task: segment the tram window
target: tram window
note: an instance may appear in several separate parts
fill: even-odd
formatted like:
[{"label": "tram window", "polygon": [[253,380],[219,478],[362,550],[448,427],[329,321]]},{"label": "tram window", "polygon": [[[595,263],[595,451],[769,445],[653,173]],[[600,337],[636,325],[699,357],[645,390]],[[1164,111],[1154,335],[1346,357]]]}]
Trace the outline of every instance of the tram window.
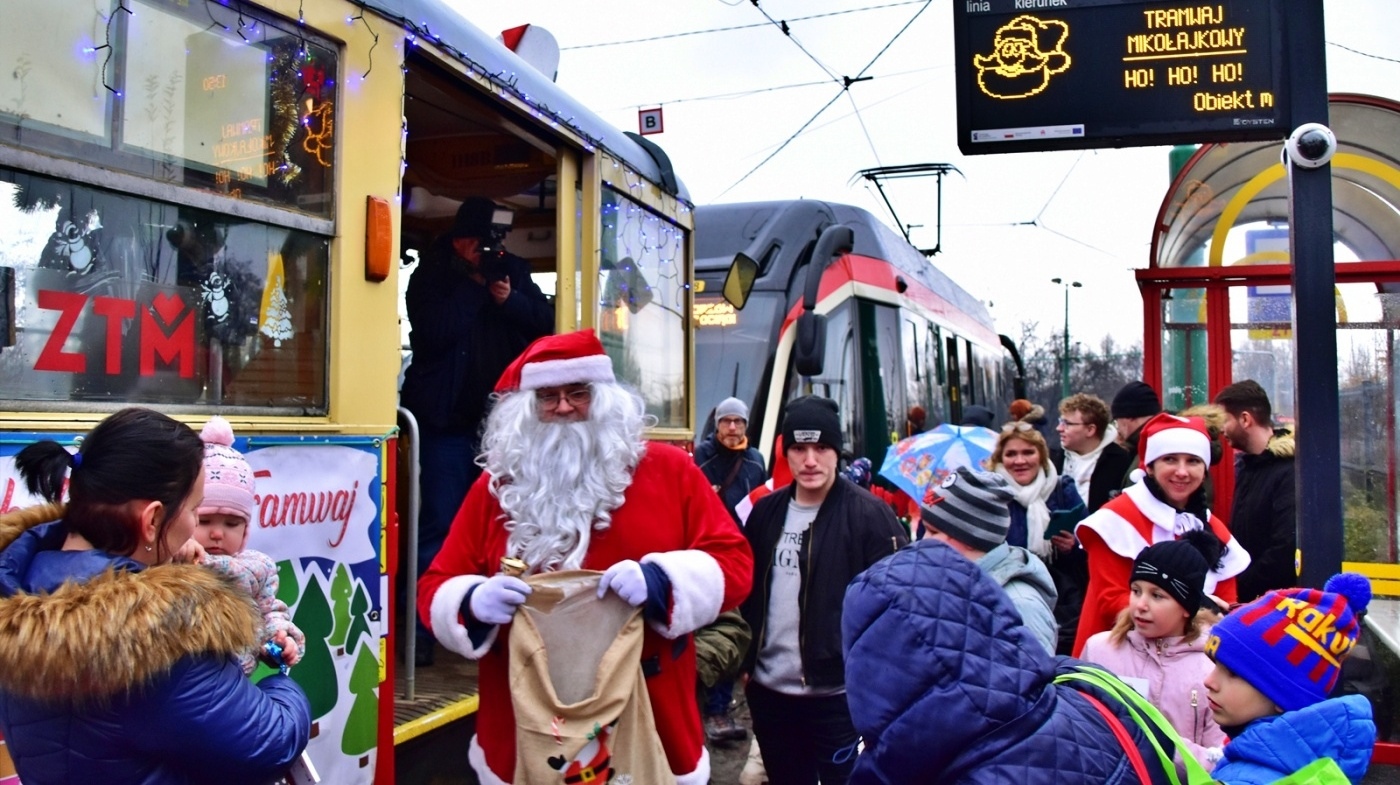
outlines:
[{"label": "tram window", "polygon": [[640,390],[650,414],[655,415],[661,428],[684,428],[687,424],[686,342],[689,338],[686,287],[688,265],[686,231],[627,197],[605,187],[602,197],[602,235],[597,322],[599,336],[620,378]]},{"label": "tram window", "polygon": [[236,10],[217,3],[184,4],[131,0],[105,29],[104,51],[93,51],[94,5],[86,0],[50,0],[25,6],[25,24],[0,25],[0,49],[16,64],[11,77],[0,81],[0,129],[19,146],[78,159],[169,183],[275,204],[320,216],[331,215],[338,64],[334,48],[290,23],[271,18],[246,5]]},{"label": "tram window", "polygon": [[943,342],[941,336],[941,329],[933,324],[930,328],[932,344],[936,355],[934,359],[934,363],[936,370],[936,377],[937,383],[941,386],[947,383],[947,377],[944,360],[944,351]]},{"label": "tram window", "polygon": [[5,400],[108,403],[114,401],[200,406],[273,408],[278,413],[317,414],[326,412],[328,242],[319,236],[194,209],[122,195],[0,168],[0,256],[15,268],[15,345],[0,350],[0,394]]}]

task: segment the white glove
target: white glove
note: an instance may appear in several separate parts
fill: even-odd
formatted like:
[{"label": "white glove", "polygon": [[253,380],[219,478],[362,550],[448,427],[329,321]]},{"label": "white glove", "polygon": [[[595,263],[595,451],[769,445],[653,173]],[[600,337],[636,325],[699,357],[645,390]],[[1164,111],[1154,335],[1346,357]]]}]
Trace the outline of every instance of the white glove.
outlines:
[{"label": "white glove", "polygon": [[641,565],[636,560],[624,560],[613,565],[606,570],[600,580],[597,595],[601,599],[609,588],[610,588],[633,607],[641,606],[647,599],[647,585]]},{"label": "white glove", "polygon": [[472,592],[469,604],[471,615],[480,622],[491,624],[502,624],[509,623],[517,609],[532,592],[532,588],[518,577],[497,574],[491,577],[476,587]]}]

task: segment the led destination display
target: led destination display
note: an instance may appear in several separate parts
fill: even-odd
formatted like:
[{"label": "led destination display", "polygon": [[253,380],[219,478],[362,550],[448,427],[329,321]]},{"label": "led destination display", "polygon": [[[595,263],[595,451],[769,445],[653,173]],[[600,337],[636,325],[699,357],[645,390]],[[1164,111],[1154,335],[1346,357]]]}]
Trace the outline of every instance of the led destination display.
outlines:
[{"label": "led destination display", "polygon": [[954,11],[959,148],[965,154],[1203,142],[1281,139],[1291,130],[1286,73],[1282,60],[1284,13],[1277,0],[1238,0],[1212,3],[1146,2],[1142,0],[955,0]]}]

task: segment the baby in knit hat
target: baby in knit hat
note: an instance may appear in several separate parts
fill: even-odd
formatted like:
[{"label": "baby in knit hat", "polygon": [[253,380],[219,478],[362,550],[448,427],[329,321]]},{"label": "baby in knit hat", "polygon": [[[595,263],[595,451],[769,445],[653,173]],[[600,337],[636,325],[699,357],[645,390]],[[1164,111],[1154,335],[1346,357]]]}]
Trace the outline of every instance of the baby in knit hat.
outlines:
[{"label": "baby in knit hat", "polygon": [[252,469],[242,454],[233,449],[234,434],[228,422],[215,415],[200,433],[204,445],[205,496],[197,510],[199,519],[194,538],[205,551],[201,564],[230,578],[251,595],[263,615],[265,639],[280,648],[280,661],[273,661],[267,649],[241,654],[240,662],[246,674],[253,672],[258,654],[275,667],[295,665],[305,645],[303,634],[291,621],[287,605],[278,598],[278,567],[266,554],[246,548],[254,500],[255,481]]},{"label": "baby in knit hat", "polygon": [[1205,647],[1216,666],[1203,682],[1214,718],[1232,739],[1212,774],[1216,780],[1231,785],[1270,783],[1307,767],[1333,764],[1354,784],[1366,774],[1376,736],[1370,703],[1361,695],[1327,698],[1338,678],[1341,665],[1356,644],[1363,614],[1372,594],[1368,579],[1356,573],[1342,573],[1329,579],[1322,590],[1303,588],[1272,591],[1230,613],[1214,627]]}]

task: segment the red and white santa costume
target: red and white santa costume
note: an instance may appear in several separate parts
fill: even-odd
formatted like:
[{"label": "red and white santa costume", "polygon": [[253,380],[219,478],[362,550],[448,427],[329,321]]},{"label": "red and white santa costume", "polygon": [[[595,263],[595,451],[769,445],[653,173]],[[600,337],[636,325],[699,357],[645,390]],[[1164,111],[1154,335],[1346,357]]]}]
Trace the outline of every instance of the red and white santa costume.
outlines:
[{"label": "red and white santa costume", "polygon": [[[609,529],[593,532],[581,569],[603,571],[623,559],[656,564],[664,571],[671,584],[670,616],[665,625],[650,623],[640,652],[657,731],[677,783],[703,785],[709,781],[709,763],[697,704],[695,650],[687,634],[713,621],[721,611],[735,608],[749,592],[752,575],[752,552],[712,487],[687,453],[671,446],[651,442],[637,466],[622,505],[613,511]],[[508,629],[497,628],[479,645],[472,644],[461,616],[461,603],[471,589],[499,571],[508,538],[501,507],[489,488],[490,475],[484,473],[469,491],[434,562],[419,581],[419,612],[441,644],[479,663],[479,709],[469,757],[480,781],[485,785],[514,781],[516,732],[509,681]],[[529,390],[565,384],[614,381],[611,364],[591,330],[537,340],[507,372],[497,390]]]},{"label": "red and white santa costume", "polygon": [[[1117,616],[1128,604],[1132,565],[1138,554],[1149,545],[1178,538],[1188,531],[1203,527],[1197,516],[1181,512],[1154,496],[1142,480],[1131,486],[1076,526],[1075,533],[1087,557],[1088,583],[1073,650],[1077,657],[1090,636],[1112,628]],[[1203,420],[1193,417],[1185,418],[1163,413],[1144,424],[1139,446],[1140,467],[1145,473],[1152,462],[1165,454],[1184,453],[1198,457],[1208,466],[1210,462],[1210,437]],[[1237,599],[1235,577],[1249,565],[1250,557],[1221,520],[1210,513],[1207,524],[1226,547],[1219,568],[1207,573],[1204,591],[1230,603]]]}]

